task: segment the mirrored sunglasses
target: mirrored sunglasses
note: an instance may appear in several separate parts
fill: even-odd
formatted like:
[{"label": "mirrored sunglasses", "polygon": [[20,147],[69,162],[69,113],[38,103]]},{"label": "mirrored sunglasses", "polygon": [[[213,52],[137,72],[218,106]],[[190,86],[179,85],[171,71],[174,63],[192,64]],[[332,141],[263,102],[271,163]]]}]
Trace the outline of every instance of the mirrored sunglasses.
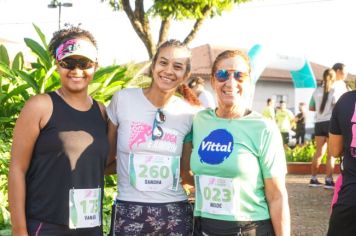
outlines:
[{"label": "mirrored sunglasses", "polygon": [[224,82],[228,80],[231,74],[233,74],[233,77],[236,81],[241,82],[249,76],[249,74],[245,72],[238,71],[236,70],[232,72],[230,72],[227,70],[221,69],[216,71],[215,74],[216,79],[220,82]]},{"label": "mirrored sunglasses", "polygon": [[62,60],[61,60],[58,62],[59,66],[65,69],[72,70],[76,69],[74,68],[80,68],[78,69],[84,70],[93,68],[96,64],[96,62],[94,62],[88,59],[80,59],[66,58]]},{"label": "mirrored sunglasses", "polygon": [[165,122],[166,118],[166,117],[162,111],[161,109],[158,109],[155,115],[155,118],[153,123],[152,134],[152,140],[160,139],[162,138],[164,133],[162,127],[158,124],[163,124]]}]

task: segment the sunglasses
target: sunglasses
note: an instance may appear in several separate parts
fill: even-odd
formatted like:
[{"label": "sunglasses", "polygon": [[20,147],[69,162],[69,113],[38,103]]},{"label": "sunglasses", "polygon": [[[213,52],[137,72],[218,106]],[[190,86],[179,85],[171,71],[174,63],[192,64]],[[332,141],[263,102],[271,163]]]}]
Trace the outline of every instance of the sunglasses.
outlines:
[{"label": "sunglasses", "polygon": [[215,75],[216,79],[220,82],[224,82],[228,80],[231,74],[233,74],[233,77],[236,81],[241,82],[245,79],[249,77],[249,74],[245,72],[237,71],[237,70],[230,73],[228,70],[223,69],[215,71]]},{"label": "sunglasses", "polygon": [[158,109],[155,115],[155,118],[153,123],[152,134],[152,139],[153,141],[157,139],[161,139],[163,136],[163,130],[161,126],[159,126],[159,124],[163,124],[165,122],[166,118],[166,117],[162,111],[161,109]]},{"label": "sunglasses", "polygon": [[59,66],[65,69],[72,70],[76,69],[74,68],[79,68],[80,70],[84,70],[93,68],[96,64],[96,62],[94,62],[88,59],[80,59],[66,58],[62,60],[61,60],[58,62]]}]

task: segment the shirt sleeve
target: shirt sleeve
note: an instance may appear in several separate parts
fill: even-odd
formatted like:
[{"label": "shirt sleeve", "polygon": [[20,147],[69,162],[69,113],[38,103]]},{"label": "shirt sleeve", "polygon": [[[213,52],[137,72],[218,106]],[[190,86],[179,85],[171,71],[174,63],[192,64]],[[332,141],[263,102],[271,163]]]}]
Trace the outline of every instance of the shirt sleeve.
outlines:
[{"label": "shirt sleeve", "polygon": [[185,143],[192,142],[193,136],[193,131],[191,130],[184,138],[183,143]]},{"label": "shirt sleeve", "polygon": [[110,103],[107,108],[107,113],[110,120],[114,125],[118,125],[119,124],[118,115],[118,106],[120,94],[120,91],[117,91],[112,98]]},{"label": "shirt sleeve", "polygon": [[310,100],[309,105],[309,110],[315,110],[315,103],[314,94],[313,94]]},{"label": "shirt sleeve", "polygon": [[262,135],[261,152],[259,158],[260,167],[264,178],[271,178],[277,176],[286,175],[287,171],[286,161],[282,138],[279,131],[277,126],[271,122],[268,126],[263,132]]}]

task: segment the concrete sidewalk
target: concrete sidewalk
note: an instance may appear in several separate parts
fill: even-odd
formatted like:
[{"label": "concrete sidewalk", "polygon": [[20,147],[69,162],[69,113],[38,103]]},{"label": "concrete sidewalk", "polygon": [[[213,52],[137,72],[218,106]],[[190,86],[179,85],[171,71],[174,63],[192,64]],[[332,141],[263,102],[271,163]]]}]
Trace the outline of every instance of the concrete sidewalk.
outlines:
[{"label": "concrete sidewalk", "polygon": [[[291,235],[296,236],[325,236],[327,232],[330,210],[331,201],[333,194],[333,190],[324,189],[323,186],[313,188],[308,186],[310,175],[287,175],[287,188],[289,197],[289,201],[291,213],[291,219],[292,231]],[[324,176],[319,174],[319,181],[324,182]]]}]

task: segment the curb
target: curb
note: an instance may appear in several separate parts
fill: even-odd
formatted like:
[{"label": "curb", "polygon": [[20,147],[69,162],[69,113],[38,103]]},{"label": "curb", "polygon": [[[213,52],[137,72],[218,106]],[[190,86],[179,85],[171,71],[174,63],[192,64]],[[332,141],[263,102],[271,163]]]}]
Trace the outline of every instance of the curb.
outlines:
[{"label": "curb", "polygon": [[[288,162],[287,165],[288,174],[296,174],[300,175],[309,174],[311,173],[311,162]],[[325,164],[321,164],[318,171],[318,174],[325,174],[326,169],[326,165]],[[334,171],[333,173],[336,174],[340,174],[340,169],[339,164],[335,164]]]}]

